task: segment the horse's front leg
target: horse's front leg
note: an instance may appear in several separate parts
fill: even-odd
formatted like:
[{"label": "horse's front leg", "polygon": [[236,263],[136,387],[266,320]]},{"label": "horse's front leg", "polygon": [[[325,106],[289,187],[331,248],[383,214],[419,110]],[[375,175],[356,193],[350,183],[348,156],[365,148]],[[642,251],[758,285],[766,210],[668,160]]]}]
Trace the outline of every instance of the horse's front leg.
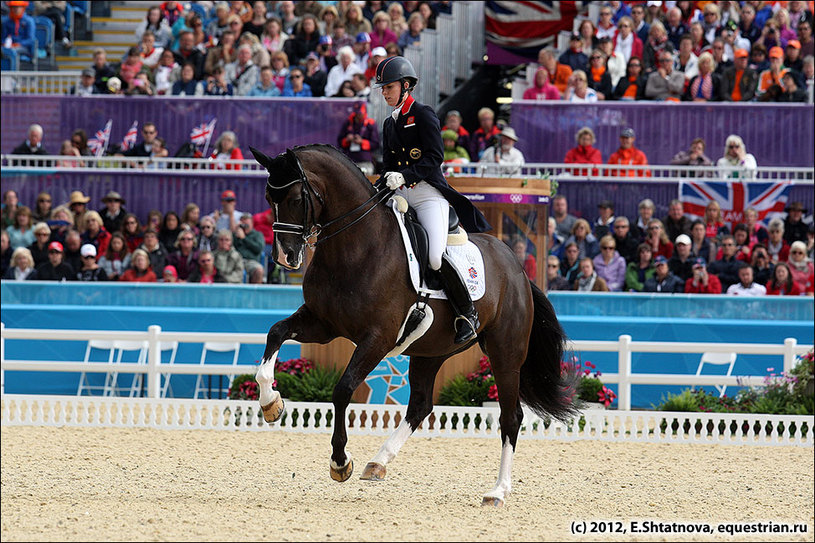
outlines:
[{"label": "horse's front leg", "polygon": [[392,345],[388,345],[386,341],[371,339],[367,339],[358,344],[340,380],[333,390],[332,400],[334,407],[334,430],[332,438],[332,452],[330,466],[330,477],[339,482],[345,482],[353,474],[353,460],[345,449],[347,443],[346,420],[346,410],[354,391],[385,356]]},{"label": "horse's front leg", "polygon": [[273,389],[274,377],[274,367],[280,347],[287,340],[292,339],[302,343],[325,343],[337,337],[325,327],[323,322],[313,315],[304,304],[293,315],[274,324],[268,332],[266,346],[261,364],[256,375],[256,380],[259,386],[259,400],[265,421],[271,423],[277,421],[283,413],[284,403],[279,393]]},{"label": "horse's front leg", "polygon": [[394,459],[406,441],[432,411],[433,407],[433,387],[436,375],[446,358],[420,358],[413,355],[410,360],[409,380],[410,384],[410,395],[409,402],[405,417],[397,428],[385,442],[377,453],[365,467],[361,479],[365,480],[380,481],[384,479],[386,474],[386,465]]}]

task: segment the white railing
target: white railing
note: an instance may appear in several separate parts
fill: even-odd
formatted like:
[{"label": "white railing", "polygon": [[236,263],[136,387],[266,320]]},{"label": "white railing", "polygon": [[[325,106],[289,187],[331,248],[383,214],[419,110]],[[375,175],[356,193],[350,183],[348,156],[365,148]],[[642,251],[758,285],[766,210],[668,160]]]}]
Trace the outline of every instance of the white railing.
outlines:
[{"label": "white railing", "polygon": [[0,75],[0,87],[3,93],[49,95],[61,95],[68,94],[73,86],[79,84],[81,71],[74,70],[72,71],[3,71]]},{"label": "white railing", "polygon": [[[150,326],[147,332],[130,331],[68,330],[44,329],[10,329],[0,322],[0,369],[2,373],[0,393],[5,394],[5,371],[91,372],[104,373],[113,372],[147,374],[147,398],[160,398],[160,375],[184,374],[189,375],[236,375],[236,367],[232,365],[202,364],[169,364],[161,362],[161,344],[176,341],[180,343],[235,342],[246,344],[266,344],[266,334],[217,333],[199,332],[165,332],[157,325]],[[813,345],[798,345],[796,338],[787,338],[783,344],[731,343],[635,342],[627,335],[620,335],[618,341],[572,340],[570,346],[575,352],[618,352],[618,373],[603,373],[603,382],[618,384],[618,406],[621,411],[631,411],[631,386],[635,384],[707,386],[764,386],[764,376],[742,376],[632,373],[632,353],[693,353],[718,352],[757,355],[777,355],[783,358],[782,366],[785,373],[791,370],[798,355],[802,355],[812,349]],[[113,369],[108,362],[80,362],[17,360],[5,360],[5,342],[7,340],[107,340],[146,341],[148,346],[147,364],[122,362]],[[299,344],[293,340],[286,344]],[[247,371],[255,367],[245,366]]]},{"label": "white railing", "polygon": [[[619,181],[676,182],[697,179],[729,180],[748,182],[782,181],[802,185],[815,185],[815,172],[812,168],[798,167],[759,167],[751,178],[737,178],[723,177],[723,173],[740,173],[739,168],[728,168],[727,172],[717,167],[658,165],[639,166],[631,165],[579,165],[560,163],[529,163],[521,167],[476,163],[464,165],[444,165],[445,172],[452,176],[503,177],[525,178],[546,176],[559,181]],[[122,169],[166,174],[174,169],[183,172],[195,169],[195,174],[224,177],[266,176],[266,170],[253,159],[220,161],[216,162],[210,159],[124,157],[114,156],[92,157],[72,157],[56,155],[21,155],[1,154],[0,159],[3,167],[26,173],[32,173],[57,170],[64,171],[83,171],[92,167],[96,173],[121,173]],[[238,166],[242,169],[219,169],[225,165]],[[624,172],[632,172],[636,175],[626,176]]]},{"label": "white railing", "polygon": [[[21,395],[7,395],[2,398],[2,424],[6,426],[51,426],[149,428],[176,430],[280,431],[329,434],[333,431],[334,409],[330,403],[287,402],[284,414],[276,424],[270,426],[263,420],[256,401],[159,399],[149,398],[115,398]],[[774,446],[813,446],[813,428],[815,420],[812,416],[646,411],[613,411],[588,409],[566,423],[542,419],[525,408],[520,438],[567,441],[584,440],[654,443],[685,443]],[[487,438],[500,436],[498,407],[465,407],[435,406],[432,413],[415,432],[417,437]],[[406,406],[363,404],[351,403],[346,412],[346,426],[348,434],[387,435],[393,432],[405,415]]]}]

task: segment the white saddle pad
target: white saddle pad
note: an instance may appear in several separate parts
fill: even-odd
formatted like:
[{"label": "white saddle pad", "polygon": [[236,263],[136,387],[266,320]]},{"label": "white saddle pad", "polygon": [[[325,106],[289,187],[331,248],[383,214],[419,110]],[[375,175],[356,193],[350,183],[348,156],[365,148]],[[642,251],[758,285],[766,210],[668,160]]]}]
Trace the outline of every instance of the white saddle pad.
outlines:
[{"label": "white saddle pad", "polygon": [[[473,301],[480,299],[485,293],[485,268],[482,253],[470,240],[462,245],[447,245],[446,252],[463,278]],[[418,293],[429,293],[431,298],[440,299],[448,299],[443,290],[431,290],[420,284],[419,261],[413,251],[404,222],[404,214],[398,210],[396,202],[392,199],[387,203],[393,210],[398,222],[407,257],[407,261],[414,290]]]}]

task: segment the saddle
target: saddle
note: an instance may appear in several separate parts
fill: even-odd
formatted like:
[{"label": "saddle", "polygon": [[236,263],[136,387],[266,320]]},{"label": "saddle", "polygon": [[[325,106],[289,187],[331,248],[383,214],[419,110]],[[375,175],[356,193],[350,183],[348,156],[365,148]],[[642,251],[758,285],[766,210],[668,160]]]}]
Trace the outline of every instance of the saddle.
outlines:
[{"label": "saddle", "polygon": [[[425,284],[430,290],[443,290],[443,284],[439,273],[429,267],[429,245],[427,232],[418,220],[415,209],[409,206],[404,198],[395,195],[398,210],[405,214],[405,226],[413,251],[417,258],[419,265],[421,283]],[[449,212],[447,245],[462,245],[467,242],[467,234],[460,225],[460,221],[453,207],[449,206]]]}]

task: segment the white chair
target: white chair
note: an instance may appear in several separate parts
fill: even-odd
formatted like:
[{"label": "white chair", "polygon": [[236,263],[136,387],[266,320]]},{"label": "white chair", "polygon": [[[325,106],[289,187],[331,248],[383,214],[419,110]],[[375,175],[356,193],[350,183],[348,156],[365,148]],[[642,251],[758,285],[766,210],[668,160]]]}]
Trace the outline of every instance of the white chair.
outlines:
[{"label": "white chair", "polygon": [[[179,343],[176,340],[171,342],[160,342],[160,351],[161,355],[170,350],[170,355],[166,364],[173,365],[175,361]],[[164,381],[161,388],[160,397],[167,397],[168,393],[172,395],[171,379],[172,375],[168,373],[166,374],[162,374]],[[165,363],[162,356],[162,363]]]},{"label": "white chair", "polygon": [[[86,350],[83,361],[86,363],[91,361],[92,355],[94,351],[107,351],[107,364],[113,365],[115,353],[113,347],[113,342],[105,340],[89,340],[87,344]],[[104,384],[91,384],[87,372],[81,372],[77,392],[77,396],[82,396],[85,391],[89,395],[93,395],[93,391],[98,390],[103,395],[105,395],[110,374],[106,374]]]},{"label": "white chair", "polygon": [[[148,343],[144,341],[117,340],[113,342],[113,349],[116,353],[116,357],[114,362],[114,366],[122,366],[124,354],[129,352],[136,353],[136,360],[132,362],[125,362],[125,364],[132,363],[139,365],[146,365],[148,349]],[[114,371],[109,373],[104,393],[107,396],[116,396],[126,388],[118,386],[118,379],[119,371]],[[130,385],[129,396],[134,397],[140,396],[142,384],[144,379],[144,374],[138,373],[134,373],[133,378]]]},{"label": "white chair", "polygon": [[[700,376],[703,368],[707,364],[722,366],[727,366],[726,376],[731,376],[737,356],[737,354],[733,352],[729,353],[707,352],[702,354],[696,373],[696,376]],[[725,394],[727,385],[714,385],[719,392],[722,398]]]},{"label": "white chair", "polygon": [[[208,352],[217,352],[221,353],[234,352],[231,364],[236,367],[240,348],[240,342],[205,342],[203,346],[200,362],[201,365],[206,364],[207,356]],[[200,394],[206,392],[206,397],[211,399],[213,390],[211,383],[213,376],[208,374],[207,378],[208,386],[204,386],[204,375],[198,375],[193,398],[198,399]],[[228,395],[228,390],[235,375],[229,375],[226,389],[219,386],[214,389],[218,392],[218,397],[220,397],[220,393],[225,391]],[[219,378],[220,381],[221,376],[214,376]]]}]

